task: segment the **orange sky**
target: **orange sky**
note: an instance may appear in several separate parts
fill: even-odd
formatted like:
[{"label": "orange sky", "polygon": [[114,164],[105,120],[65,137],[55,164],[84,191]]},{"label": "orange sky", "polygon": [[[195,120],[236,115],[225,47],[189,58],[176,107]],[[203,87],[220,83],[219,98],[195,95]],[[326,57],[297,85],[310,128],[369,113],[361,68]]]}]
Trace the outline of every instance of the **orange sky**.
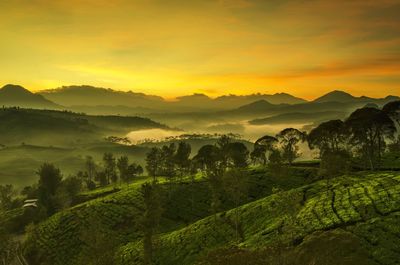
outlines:
[{"label": "orange sky", "polygon": [[45,89],[74,84],[83,84],[162,95],[168,98],[190,93],[205,93],[211,96],[230,93],[240,94],[285,92],[309,99],[335,89],[345,90],[355,95],[382,97],[391,94],[400,95],[400,0],[364,0],[342,1],[314,0],[304,1],[266,0],[193,0],[189,1],[139,0],[14,0],[0,2],[0,31],[2,39],[0,46],[0,84],[13,83],[22,85],[32,90]]}]

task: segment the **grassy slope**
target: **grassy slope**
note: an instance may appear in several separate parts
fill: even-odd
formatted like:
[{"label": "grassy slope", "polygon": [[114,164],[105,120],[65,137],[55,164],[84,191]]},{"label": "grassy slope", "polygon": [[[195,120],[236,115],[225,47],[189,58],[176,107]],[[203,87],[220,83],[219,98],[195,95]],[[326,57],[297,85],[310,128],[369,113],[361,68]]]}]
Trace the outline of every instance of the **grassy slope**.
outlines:
[{"label": "grassy slope", "polygon": [[104,152],[111,152],[116,156],[127,155],[131,161],[133,161],[144,164],[144,157],[149,148],[134,146],[128,146],[104,142],[103,143],[83,144],[79,147],[65,148],[36,146],[30,145],[11,146],[0,149],[0,184],[12,184],[19,188],[35,183],[38,179],[36,171],[42,163],[47,162],[53,163],[60,168],[65,177],[84,169],[86,156],[90,155],[95,159],[97,163],[101,163]]},{"label": "grassy slope", "polygon": [[[300,242],[307,236],[318,230],[327,230],[339,228],[345,229],[359,238],[365,248],[369,250],[370,255],[369,259],[379,264],[395,264],[400,258],[400,228],[398,224],[400,220],[400,175],[384,174],[373,174],[356,177],[348,176],[338,178],[335,182],[332,190],[327,191],[323,181],[284,193],[273,195],[239,207],[239,211],[245,239],[241,246],[253,248],[267,246],[275,243],[279,240],[288,240],[291,230],[284,230],[280,234],[278,231],[284,221],[286,209],[280,206],[285,203],[284,199],[288,194],[303,193],[302,207],[291,216],[295,218],[295,242]],[[233,210],[221,214],[217,221],[212,217],[208,217],[186,227],[160,236],[159,248],[156,252],[157,264],[193,264],[198,257],[205,254],[209,250],[224,246],[234,242],[234,230],[222,220],[233,219]],[[137,241],[128,244],[121,249],[119,264],[136,264],[140,259],[139,246],[141,242]],[[276,208],[284,210],[277,215]]]},{"label": "grassy slope", "polygon": [[[120,245],[139,240],[141,236],[139,225],[139,221],[143,211],[141,198],[139,192],[140,184],[145,180],[141,179],[127,187],[122,185],[121,190],[109,195],[110,189],[106,188],[86,194],[88,198],[97,197],[96,193],[103,193],[108,195],[83,203],[54,215],[38,226],[35,234],[27,243],[33,247],[27,252],[39,259],[42,264],[75,264],[85,243],[80,240],[80,235],[88,226],[87,221],[95,219],[99,221],[103,233],[117,237]],[[187,183],[171,186],[167,184],[163,185],[164,195],[164,217],[161,227],[162,232],[174,231],[209,215],[209,199],[210,193],[206,182],[199,179],[193,184]],[[304,185],[311,173],[305,169],[297,169],[287,177],[271,177],[263,169],[252,169],[250,180],[250,191],[251,199],[257,199],[271,194],[272,186],[277,186],[286,190]],[[230,202],[225,202],[226,207],[230,209]],[[195,202],[192,206],[191,199],[192,195]]]}]

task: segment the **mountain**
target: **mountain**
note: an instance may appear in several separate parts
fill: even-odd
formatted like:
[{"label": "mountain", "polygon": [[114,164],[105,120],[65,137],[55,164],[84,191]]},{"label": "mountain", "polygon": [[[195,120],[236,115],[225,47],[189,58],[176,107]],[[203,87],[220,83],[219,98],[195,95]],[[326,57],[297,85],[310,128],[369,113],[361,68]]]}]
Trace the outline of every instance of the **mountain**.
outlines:
[{"label": "mountain", "polygon": [[351,102],[357,100],[357,98],[348,93],[347,93],[343,91],[336,90],[331,92],[330,92],[314,100],[313,102],[321,103],[328,102],[339,102],[344,103]]},{"label": "mountain", "polygon": [[144,107],[149,105],[155,107],[160,104],[164,103],[164,99],[161,97],[140,93],[136,93],[131,91],[126,92],[109,89],[82,85],[84,86],[64,86],[59,88],[41,91],[39,94],[59,104],[66,106],[98,106],[102,105],[107,106],[115,106]]},{"label": "mountain", "polygon": [[41,95],[35,94],[26,89],[21,86],[17,85],[8,84],[0,88],[0,105],[7,106],[7,107],[14,106],[29,108],[40,108],[55,109],[61,107],[43,96]]},{"label": "mountain", "polygon": [[337,90],[328,93],[318,98],[311,102],[318,103],[334,102],[347,103],[372,103],[380,105],[382,105],[395,100],[399,100],[400,98],[397,96],[390,95],[384,98],[373,98],[364,96],[358,97],[356,97],[346,92]]},{"label": "mountain", "polygon": [[266,118],[256,119],[249,121],[250,124],[255,125],[261,125],[284,124],[298,124],[316,122],[321,122],[334,119],[342,119],[347,116],[347,112],[337,111],[326,111],[322,112],[318,112],[304,113],[300,112],[290,113],[286,113],[272,116]]},{"label": "mountain", "polygon": [[286,93],[266,94],[234,95],[225,95],[215,98],[211,98],[204,94],[198,93],[178,97],[172,101],[167,101],[161,97],[140,93],[119,91],[110,89],[83,85],[81,86],[64,86],[59,88],[46,90],[39,92],[42,95],[58,104],[75,108],[85,106],[95,107],[98,109],[88,109],[89,111],[97,113],[100,106],[125,106],[133,109],[124,111],[124,113],[137,113],[136,111],[142,109],[151,109],[155,112],[159,111],[178,112],[221,110],[226,110],[236,108],[249,103],[260,100],[264,100],[274,104],[298,104],[308,102],[303,99],[295,97]]},{"label": "mountain", "polygon": [[0,126],[1,144],[11,145],[24,143],[47,146],[51,145],[58,146],[70,146],[75,144],[79,145],[84,143],[100,141],[104,141],[104,137],[111,136],[124,136],[128,133],[135,130],[156,128],[165,129],[169,128],[148,118],[117,116],[97,116],[65,111],[48,110],[4,108],[0,110]]}]

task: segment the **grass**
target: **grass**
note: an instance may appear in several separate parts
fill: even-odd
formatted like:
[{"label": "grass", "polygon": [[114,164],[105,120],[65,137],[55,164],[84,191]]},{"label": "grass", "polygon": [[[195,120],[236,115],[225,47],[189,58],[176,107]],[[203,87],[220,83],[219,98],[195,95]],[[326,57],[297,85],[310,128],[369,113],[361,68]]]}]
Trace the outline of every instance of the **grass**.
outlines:
[{"label": "grass", "polygon": [[[240,243],[240,247],[253,248],[265,247],[285,241],[289,244],[295,244],[317,231],[326,231],[339,228],[347,230],[360,239],[364,247],[370,250],[370,259],[380,264],[395,264],[400,258],[400,238],[398,221],[400,217],[400,175],[386,174],[365,174],[361,176],[346,176],[336,179],[329,191],[323,181],[266,197],[257,201],[249,203],[238,208],[244,236],[244,240]],[[184,228],[167,233],[163,233],[159,238],[158,248],[156,252],[156,264],[193,264],[197,259],[211,250],[228,245],[233,244],[235,240],[234,231],[226,220],[233,219],[234,212],[231,210],[220,214],[216,222],[213,217],[207,217]],[[119,256],[119,264],[137,264],[141,258],[139,242],[135,241],[127,244],[121,248]],[[290,207],[283,208],[289,198],[296,194],[301,194],[300,207],[293,213],[289,212]],[[285,229],[284,223],[293,220],[291,229]],[[284,210],[279,212],[276,208]]]},{"label": "grass", "polygon": [[[77,264],[79,255],[83,255],[85,243],[80,238],[82,232],[90,227],[88,220],[96,220],[100,223],[101,233],[109,234],[110,238],[117,238],[118,244],[122,246],[131,242],[138,242],[141,237],[140,221],[143,213],[143,206],[140,191],[140,186],[147,179],[141,179],[128,186],[122,185],[121,190],[114,192],[112,187],[107,187],[82,194],[92,199],[56,214],[37,226],[27,243],[28,248],[27,253],[32,259],[39,259],[42,264]],[[160,232],[164,233],[176,231],[210,215],[209,207],[210,203],[210,194],[207,182],[198,177],[194,183],[186,182],[172,185],[162,180],[163,202],[164,211],[161,223]],[[250,174],[250,200],[254,198],[260,198],[271,194],[274,185],[283,189],[289,189],[303,185],[307,182],[310,172],[296,169],[293,174],[285,177],[272,176],[263,169],[251,169]],[[233,204],[228,201],[224,201],[225,210],[231,208]]]}]

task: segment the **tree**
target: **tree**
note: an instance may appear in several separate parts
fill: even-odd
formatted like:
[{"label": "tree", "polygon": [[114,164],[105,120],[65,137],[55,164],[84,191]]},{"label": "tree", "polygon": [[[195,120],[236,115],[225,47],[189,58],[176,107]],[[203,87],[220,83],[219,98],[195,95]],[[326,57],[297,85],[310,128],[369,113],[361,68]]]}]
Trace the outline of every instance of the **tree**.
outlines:
[{"label": "tree", "polygon": [[133,179],[142,174],[143,174],[143,170],[142,166],[139,165],[135,163],[133,163],[129,165],[128,170],[128,175],[127,184]]},{"label": "tree", "polygon": [[148,265],[152,264],[152,260],[154,248],[154,235],[156,232],[161,218],[162,210],[159,188],[156,180],[151,183],[146,183],[141,186],[141,192],[144,204],[145,209],[143,214],[142,225],[143,235],[144,233],[143,244],[144,264]]},{"label": "tree", "polygon": [[229,161],[228,152],[229,146],[232,141],[232,139],[230,136],[226,135],[222,135],[217,141],[216,146],[219,148],[220,152],[220,159],[221,167],[225,170],[228,166],[228,159]]},{"label": "tree", "polygon": [[247,181],[246,176],[242,170],[236,168],[225,172],[223,179],[223,183],[224,189],[233,202],[235,209],[235,221],[234,219],[235,227],[235,237],[237,242],[239,242],[239,213],[238,208],[241,202],[243,202],[246,198],[248,190],[248,185]]},{"label": "tree", "polygon": [[5,265],[12,264],[15,259],[15,253],[16,245],[11,238],[10,234],[8,233],[4,227],[0,227],[0,261],[2,265]]},{"label": "tree", "polygon": [[387,115],[395,122],[396,122],[398,127],[400,128],[400,100],[396,101],[393,101],[386,104],[382,109],[383,112]]},{"label": "tree", "polygon": [[74,176],[63,179],[61,183],[61,187],[57,193],[57,198],[61,199],[60,203],[66,207],[70,206],[73,202],[74,200],[82,189],[82,179],[76,176]]},{"label": "tree", "polygon": [[89,183],[93,181],[96,175],[96,165],[93,159],[94,158],[90,156],[86,156],[85,166],[87,175],[88,177],[88,181]]},{"label": "tree", "polygon": [[205,174],[209,184],[211,192],[211,212],[215,215],[220,209],[221,204],[222,184],[222,175],[225,169],[223,159],[221,154],[221,150],[216,146],[212,145],[203,145],[199,150],[197,154],[193,159],[195,162]]},{"label": "tree", "polygon": [[119,173],[120,181],[127,183],[128,183],[129,179],[129,160],[127,156],[121,156],[117,161],[117,166]]},{"label": "tree", "polygon": [[277,139],[278,139],[282,149],[282,158],[286,161],[291,165],[294,160],[300,155],[299,152],[299,148],[298,143],[305,140],[305,133],[299,131],[299,130],[292,128],[287,128],[278,133],[277,135]]},{"label": "tree", "polygon": [[154,147],[147,153],[146,158],[146,169],[148,173],[149,176],[153,177],[153,181],[157,180],[156,179],[156,176],[159,174],[161,165],[161,151],[159,148],[155,147]]},{"label": "tree", "polygon": [[16,192],[13,186],[11,185],[0,185],[0,210],[7,211],[12,209],[14,204],[13,201],[16,194]]},{"label": "tree", "polygon": [[167,178],[171,183],[176,174],[175,167],[175,159],[176,147],[174,143],[169,144],[171,145],[164,145],[161,150],[161,162],[162,160],[161,169],[161,174]]},{"label": "tree", "polygon": [[230,167],[239,168],[243,168],[248,166],[248,162],[249,152],[247,148],[243,143],[239,142],[233,142],[228,144],[226,148],[228,160],[228,166]]},{"label": "tree", "polygon": [[346,126],[348,130],[351,143],[364,160],[368,161],[370,169],[374,170],[377,165],[381,160],[381,156],[385,148],[386,143],[386,139],[393,139],[396,131],[394,123],[387,113],[378,109],[372,108],[362,108],[353,112],[345,122]]},{"label": "tree", "polygon": [[332,120],[320,124],[319,126],[311,130],[307,137],[308,142],[310,149],[318,148],[322,157],[324,152],[338,152],[345,149],[346,130],[344,122],[340,120]]},{"label": "tree", "polygon": [[[262,160],[263,165],[266,165],[267,160],[266,157],[277,147],[275,147],[279,140],[275,137],[267,135],[265,135],[257,140],[254,145],[254,151],[253,157],[254,157],[258,160]],[[268,152],[268,154],[265,153]]]},{"label": "tree", "polygon": [[58,203],[56,199],[56,193],[60,187],[62,179],[61,171],[52,164],[44,163],[39,169],[37,173],[39,177],[38,189],[39,203],[45,207],[49,216],[55,213],[58,207]]},{"label": "tree", "polygon": [[104,152],[103,158],[104,168],[104,172],[107,180],[107,184],[113,183],[117,183],[118,178],[116,170],[116,163],[115,158],[112,153],[107,153],[109,152],[105,153]]},{"label": "tree", "polygon": [[267,160],[266,157],[266,151],[265,147],[261,145],[255,144],[253,150],[250,154],[251,161],[253,164],[257,164],[259,163],[265,165]]},{"label": "tree", "polygon": [[190,160],[191,148],[190,144],[184,142],[180,142],[177,149],[175,156],[175,162],[179,171],[181,178],[184,174],[188,174],[190,169]]}]

